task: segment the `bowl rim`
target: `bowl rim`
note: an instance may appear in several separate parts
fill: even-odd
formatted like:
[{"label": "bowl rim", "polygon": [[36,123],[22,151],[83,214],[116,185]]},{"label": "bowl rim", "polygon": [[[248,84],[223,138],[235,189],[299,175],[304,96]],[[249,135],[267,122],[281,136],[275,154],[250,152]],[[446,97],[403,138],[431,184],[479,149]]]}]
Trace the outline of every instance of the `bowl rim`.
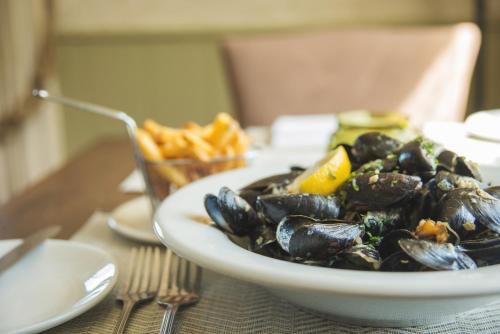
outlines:
[{"label": "bowl rim", "polygon": [[257,254],[242,248],[234,243],[221,231],[213,226],[193,221],[189,216],[204,213],[202,200],[205,193],[217,191],[223,184],[237,189],[258,178],[284,172],[283,168],[278,168],[267,166],[251,166],[209,176],[194,182],[180,189],[165,199],[156,212],[153,224],[154,232],[163,243],[179,255],[203,267],[222,274],[246,281],[273,288],[305,290],[354,296],[371,297],[430,299],[449,297],[458,298],[496,294],[500,294],[500,264],[471,270],[428,272],[374,272],[309,266],[276,259]]}]

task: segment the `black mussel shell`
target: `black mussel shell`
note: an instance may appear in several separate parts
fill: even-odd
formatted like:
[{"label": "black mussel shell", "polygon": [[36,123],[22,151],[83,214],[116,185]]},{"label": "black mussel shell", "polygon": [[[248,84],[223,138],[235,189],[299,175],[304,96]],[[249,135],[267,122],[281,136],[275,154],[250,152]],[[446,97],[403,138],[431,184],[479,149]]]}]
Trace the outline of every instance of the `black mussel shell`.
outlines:
[{"label": "black mussel shell", "polygon": [[204,199],[205,209],[210,217],[218,227],[230,233],[240,236],[249,235],[260,223],[260,222],[255,211],[250,204],[227,187],[222,187],[219,192],[219,196],[218,197],[212,194],[207,194]]},{"label": "black mussel shell", "polygon": [[409,174],[414,174],[419,175],[427,179],[431,178],[435,173],[436,167],[435,148],[433,143],[424,139],[419,138],[409,142],[402,146],[398,153],[398,162],[401,170]]},{"label": "black mussel shell", "polygon": [[485,227],[494,232],[500,233],[500,200],[492,196],[487,192],[477,188],[472,189],[464,188],[458,188],[450,191],[441,199],[437,206],[435,216],[437,220],[449,223],[450,227],[463,239],[471,238],[485,230]]},{"label": "black mussel shell", "polygon": [[347,205],[368,209],[368,210],[383,209],[395,204],[401,204],[415,197],[422,187],[421,179],[417,176],[413,176],[399,173],[381,173],[379,174],[365,174],[359,175],[349,180],[341,187],[341,191],[345,192]]},{"label": "black mussel shell", "polygon": [[264,192],[269,189],[274,188],[284,188],[292,182],[296,177],[302,173],[302,170],[296,170],[294,169],[287,173],[279,174],[270,176],[256,181],[249,184],[242,188],[240,192],[245,191],[251,190],[260,193]]},{"label": "black mussel shell", "polygon": [[456,174],[473,178],[479,181],[483,181],[477,164],[469,160],[462,156],[459,156],[454,152],[448,150],[444,150],[438,155],[437,159],[439,163],[437,169],[440,170],[445,170]]},{"label": "black mussel shell", "polygon": [[500,200],[500,186],[493,186],[485,189],[484,190],[492,196]]},{"label": "black mussel shell", "polygon": [[359,245],[355,245],[343,251],[337,255],[333,264],[333,267],[337,268],[359,270],[377,270],[380,268],[381,260],[380,256],[378,252],[374,247],[370,245],[361,244]]},{"label": "black mussel shell", "polygon": [[360,166],[355,172],[355,174],[361,174],[373,172],[377,173],[382,172],[391,172],[397,169],[398,166],[396,157],[395,156],[382,159],[378,159],[367,162]]},{"label": "black mussel shell", "polygon": [[368,132],[359,136],[354,143],[351,152],[355,161],[362,164],[371,160],[380,159],[384,158],[388,155],[396,150],[401,146],[401,142],[382,133],[378,132]]},{"label": "black mussel shell", "polygon": [[402,250],[399,245],[399,240],[404,239],[415,239],[414,234],[408,230],[404,229],[399,229],[397,230],[393,230],[383,237],[378,248],[379,254],[384,260],[393,254]]},{"label": "black mussel shell", "polygon": [[294,258],[321,260],[328,259],[339,252],[352,246],[363,233],[362,228],[358,225],[343,223],[315,220],[305,216],[287,216],[279,224],[277,228],[276,235],[277,240],[281,247]]},{"label": "black mussel shell", "polygon": [[311,217],[317,219],[335,219],[339,217],[341,205],[339,200],[333,196],[325,196],[314,194],[279,194],[275,195],[264,195],[258,197],[256,205],[257,210],[262,218],[271,223],[277,224],[285,217],[291,215],[302,215]]},{"label": "black mussel shell", "polygon": [[448,172],[453,172],[457,155],[455,152],[448,150],[444,150],[437,156],[438,164],[438,169],[445,170],[450,171]]},{"label": "black mussel shell", "polygon": [[471,177],[479,181],[482,181],[482,177],[480,173],[478,165],[462,156],[458,156],[460,157],[457,157],[455,166],[454,171],[457,174],[465,176]]},{"label": "black mussel shell", "polygon": [[452,173],[445,171],[439,171],[434,178],[435,182],[435,191],[437,198],[441,198],[443,195],[451,190],[458,188],[482,188],[483,184],[477,180],[473,178]]},{"label": "black mussel shell", "polygon": [[500,238],[497,234],[496,236],[482,239],[468,240],[461,242],[460,246],[464,251],[468,255],[477,263],[478,267],[486,266],[489,265],[500,264]]},{"label": "black mussel shell", "polygon": [[259,195],[263,194],[259,191],[251,189],[243,189],[237,194],[242,198],[254,208],[256,207],[256,202]]},{"label": "black mussel shell", "polygon": [[463,250],[448,243],[442,244],[437,243],[424,240],[402,239],[398,241],[401,249],[409,256],[426,267],[436,270],[449,270],[472,269],[478,268],[476,264]]},{"label": "black mussel shell", "polygon": [[421,271],[425,269],[425,267],[410,257],[405,253],[400,250],[393,253],[388,257],[383,260],[380,267],[379,271],[392,272],[410,272]]}]

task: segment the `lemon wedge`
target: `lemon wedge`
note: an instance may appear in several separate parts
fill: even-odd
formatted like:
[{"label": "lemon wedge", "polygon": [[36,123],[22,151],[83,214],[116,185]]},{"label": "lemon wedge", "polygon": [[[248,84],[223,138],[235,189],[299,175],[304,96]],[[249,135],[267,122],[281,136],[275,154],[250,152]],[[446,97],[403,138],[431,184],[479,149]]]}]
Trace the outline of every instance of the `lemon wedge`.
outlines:
[{"label": "lemon wedge", "polygon": [[347,180],[351,172],[351,164],[347,153],[343,147],[339,146],[338,148],[330,152],[313,166],[306,170],[300,175],[289,185],[288,190],[295,193],[299,192],[325,195],[329,195],[335,192],[337,188]]}]

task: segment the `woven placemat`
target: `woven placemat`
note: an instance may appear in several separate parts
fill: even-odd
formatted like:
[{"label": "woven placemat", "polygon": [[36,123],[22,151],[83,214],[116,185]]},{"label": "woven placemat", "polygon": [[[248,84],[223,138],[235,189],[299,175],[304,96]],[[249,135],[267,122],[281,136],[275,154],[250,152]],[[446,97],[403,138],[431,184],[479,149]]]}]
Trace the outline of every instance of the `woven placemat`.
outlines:
[{"label": "woven placemat", "polygon": [[[176,318],[175,333],[287,333],[453,333],[500,333],[500,302],[456,316],[455,321],[443,324],[402,328],[378,328],[354,326],[333,321],[299,308],[269,293],[264,289],[257,286],[206,271],[204,271],[202,297],[198,304],[180,312]],[[59,333],[112,333],[121,309],[114,299],[115,290],[94,308],[74,319],[47,332],[52,334]],[[121,238],[107,228],[104,214],[96,213],[91,218],[72,239],[97,246],[107,251],[115,257],[120,270],[124,272],[126,258],[130,251],[131,247],[138,244]],[[153,302],[139,306],[133,313],[129,321],[126,333],[158,333],[164,309]]]}]

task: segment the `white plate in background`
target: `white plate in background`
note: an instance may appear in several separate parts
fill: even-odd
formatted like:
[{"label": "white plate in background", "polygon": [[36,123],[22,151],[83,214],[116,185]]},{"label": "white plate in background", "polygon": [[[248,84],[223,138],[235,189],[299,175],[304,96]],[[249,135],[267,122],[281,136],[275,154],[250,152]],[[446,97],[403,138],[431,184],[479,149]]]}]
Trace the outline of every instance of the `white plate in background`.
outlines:
[{"label": "white plate in background", "polygon": [[429,122],[424,127],[423,132],[424,136],[442,145],[446,148],[459,154],[464,156],[478,164],[483,178],[495,185],[500,184],[500,142],[487,141],[477,138],[469,136],[469,134],[464,123],[454,122]]},{"label": "white plate in background", "polygon": [[107,223],[110,228],[117,233],[125,237],[136,241],[157,244],[162,244],[160,242],[153,232],[151,220],[152,214],[151,204],[147,196],[139,196],[120,205],[113,210],[107,220]]},{"label": "white plate in background", "polygon": [[467,117],[465,123],[465,127],[468,133],[479,138],[487,140],[495,141],[500,143],[500,109],[495,109],[497,110],[493,110],[476,112]]},{"label": "white plate in background", "polygon": [[[56,326],[73,318],[83,313],[101,301],[111,290],[116,282],[118,274],[116,265],[110,255],[95,247],[71,241],[57,240],[47,240],[35,250],[23,258],[12,267],[0,274],[0,333],[37,333]],[[21,240],[0,240],[0,257],[21,242]]]}]

